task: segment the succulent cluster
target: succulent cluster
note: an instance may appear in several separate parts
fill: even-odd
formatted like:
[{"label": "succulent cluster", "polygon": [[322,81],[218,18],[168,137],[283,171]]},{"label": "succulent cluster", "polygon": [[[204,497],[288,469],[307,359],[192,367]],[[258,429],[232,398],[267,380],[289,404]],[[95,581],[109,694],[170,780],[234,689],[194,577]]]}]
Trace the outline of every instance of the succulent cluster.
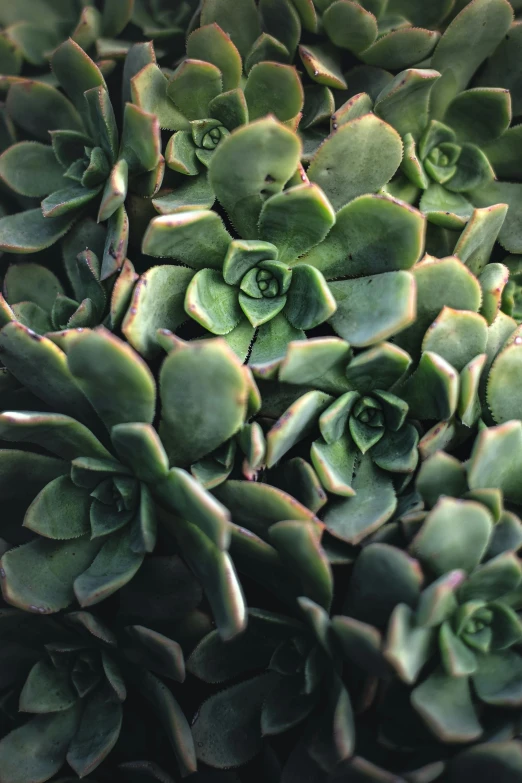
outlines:
[{"label": "succulent cluster", "polygon": [[0,5],[0,783],[175,783],[184,777],[196,783],[514,783],[522,778],[522,226],[522,8],[520,0],[20,0]]}]

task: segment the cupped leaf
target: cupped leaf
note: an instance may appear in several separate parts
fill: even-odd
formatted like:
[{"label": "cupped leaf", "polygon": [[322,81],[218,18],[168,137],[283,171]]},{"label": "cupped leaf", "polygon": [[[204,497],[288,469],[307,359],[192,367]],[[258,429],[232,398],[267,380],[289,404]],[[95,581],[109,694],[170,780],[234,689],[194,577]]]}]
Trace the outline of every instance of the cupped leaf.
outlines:
[{"label": "cupped leaf", "polygon": [[144,357],[151,358],[159,353],[161,349],[157,339],[157,329],[168,329],[173,332],[187,319],[184,304],[186,290],[194,275],[194,271],[181,266],[167,265],[152,266],[139,279],[134,289],[130,305],[122,325],[122,330],[129,343]]},{"label": "cupped leaf", "polygon": [[6,735],[0,742],[0,761],[3,780],[7,783],[44,783],[60,770],[64,762],[69,745],[77,730],[80,714],[79,705],[67,711],[38,716]]},{"label": "cupped leaf", "polygon": [[54,51],[51,60],[51,67],[61,86],[76,106],[82,116],[87,116],[84,93],[93,88],[106,87],[105,81],[100,70],[80,46],[69,38]]},{"label": "cupped leaf", "polygon": [[423,68],[412,68],[400,73],[382,89],[375,102],[375,111],[384,120],[395,128],[403,137],[407,134],[412,134],[413,139],[418,140],[428,124],[429,116],[429,104],[431,92],[434,85],[440,77],[439,72],[431,69]]},{"label": "cupped leaf", "polygon": [[34,253],[51,246],[67,232],[76,218],[75,214],[69,213],[55,218],[45,218],[39,208],[0,217],[0,250],[12,253]]},{"label": "cupped leaf", "polygon": [[374,15],[365,9],[363,5],[349,0],[338,0],[328,5],[322,20],[327,35],[335,45],[353,52],[360,52],[372,45],[377,37],[377,21]]},{"label": "cupped leaf", "polygon": [[19,194],[31,197],[42,197],[62,187],[64,183],[62,166],[57,161],[52,147],[35,142],[21,142],[10,147],[0,156],[0,176],[6,185]]},{"label": "cupped leaf", "polygon": [[25,80],[11,86],[8,93],[6,104],[9,115],[14,121],[18,125],[35,137],[47,143],[49,142],[49,131],[60,129],[80,132],[85,131],[79,114],[69,100],[56,88],[42,82]]},{"label": "cupped leaf", "polygon": [[464,677],[457,678],[449,677],[439,668],[412,692],[411,700],[414,707],[435,735],[444,742],[468,742],[478,739],[482,733],[482,728],[479,723],[473,705],[469,680]]},{"label": "cupped leaf", "polygon": [[[416,290],[414,277],[407,271],[398,271],[356,279],[330,283],[329,287],[337,303],[337,310],[330,320],[331,325],[338,334],[356,347],[366,347],[397,334],[413,323],[416,315]],[[369,302],[372,302],[372,310],[369,309]]]},{"label": "cupped leaf", "polygon": [[516,341],[503,350],[494,361],[489,374],[487,389],[487,404],[497,425],[511,420],[522,418],[522,411],[519,398],[522,376],[522,346]]},{"label": "cupped leaf", "polygon": [[171,257],[184,264],[196,269],[212,268],[221,269],[231,238],[218,214],[207,210],[197,210],[158,217],[150,222],[143,238],[142,253],[157,257]]},{"label": "cupped leaf", "polygon": [[143,562],[144,554],[134,552],[130,545],[131,530],[127,527],[121,531],[113,534],[102,545],[98,553],[88,568],[74,579],[74,594],[82,607],[89,606],[100,602],[129,582],[136,573]]},{"label": "cupped leaf", "polygon": [[277,259],[282,263],[291,264],[299,257],[322,242],[336,221],[335,213],[324,193],[317,185],[305,184],[293,187],[269,198],[262,207],[259,219],[259,234],[263,240],[273,243],[278,249]]},{"label": "cupped leaf", "polygon": [[35,413],[16,411],[5,411],[0,416],[0,439],[9,441],[33,443],[51,452],[64,459],[70,460],[80,456],[93,457],[103,459],[109,459],[111,455],[89,429],[76,420],[62,414],[46,413]]},{"label": "cupped leaf", "polygon": [[[222,340],[207,340],[188,343],[171,352],[164,362],[160,374],[160,393],[162,405],[162,416],[159,431],[172,465],[187,465],[208,454],[235,434],[243,423],[246,415],[248,389],[245,375],[238,359]],[[208,394],[209,389],[213,390],[211,398]]]},{"label": "cupped leaf", "polygon": [[238,7],[233,0],[205,0],[201,13],[201,26],[217,23],[222,30],[229,35],[242,57],[245,58],[253,44],[261,32],[258,11],[253,0],[246,0]]},{"label": "cupped leaf", "polygon": [[424,338],[422,345],[423,352],[429,351],[439,355],[455,368],[459,373],[476,356],[485,352],[487,340],[487,323],[483,317],[473,312],[454,310],[450,308],[444,307],[438,317],[430,326]]},{"label": "cupped leaf", "polygon": [[337,211],[351,200],[365,193],[376,192],[390,180],[399,166],[402,158],[402,142],[396,131],[373,114],[368,114],[343,125],[324,142],[314,156],[307,172],[309,179],[320,186]]},{"label": "cupped leaf", "polygon": [[257,224],[264,200],[267,196],[279,193],[295,171],[298,165],[301,147],[298,137],[289,129],[269,117],[241,127],[221,142],[213,154],[209,169],[210,182],[218,199],[229,215],[237,230],[243,238],[254,239],[258,234]]},{"label": "cupped leaf", "polygon": [[319,269],[327,279],[339,277],[354,277],[378,274],[412,267],[420,258],[424,250],[425,230],[426,225],[424,216],[411,206],[381,195],[362,195],[340,209],[336,216],[335,224],[321,243],[309,250],[299,262],[309,264]]},{"label": "cupped leaf", "polygon": [[429,567],[436,574],[441,576],[449,571],[460,569],[470,573],[477,567],[486,551],[493,528],[492,516],[485,507],[473,501],[465,501],[444,497],[436,505],[427,517],[422,527],[411,543],[411,552]]},{"label": "cupped leaf", "polygon": [[300,580],[302,587],[302,594],[321,606],[328,611],[333,597],[333,578],[331,568],[326,555],[320,544],[320,530],[314,530],[313,526],[302,522],[284,521],[271,526],[269,533],[270,539],[290,568]]},{"label": "cupped leaf", "polygon": [[222,78],[220,69],[209,62],[189,58],[184,60],[174,73],[166,88],[167,95],[186,118],[191,121],[206,118],[208,114],[208,105],[210,101],[222,92]]},{"label": "cupped leaf", "polygon": [[385,658],[396,670],[402,680],[409,684],[414,683],[423,667],[429,659],[433,649],[435,634],[433,629],[420,626],[415,620],[415,613],[405,604],[401,603],[395,607],[390,620],[384,651]]},{"label": "cupped leaf", "polygon": [[123,718],[121,705],[118,701],[111,699],[103,689],[99,689],[88,699],[79,724],[78,729],[69,747],[66,758],[68,763],[79,776],[83,777],[96,769],[111,751],[118,739],[120,732]]},{"label": "cupped leaf", "polygon": [[92,500],[84,488],[78,487],[66,475],[52,480],[37,496],[28,509],[24,518],[24,526],[44,537],[57,540],[74,539],[90,532],[89,512]]},{"label": "cupped leaf", "polygon": [[193,31],[187,39],[187,57],[211,62],[221,71],[223,82],[223,91],[229,91],[239,86],[242,69],[241,57],[238,50],[230,38],[217,23],[213,23],[203,26]]},{"label": "cupped leaf", "polygon": [[317,424],[321,413],[330,405],[333,399],[330,395],[317,391],[310,391],[302,396],[287,409],[267,434],[267,466],[271,467],[276,463],[297,443],[312,431]]},{"label": "cupped leaf", "polygon": [[56,668],[45,660],[40,660],[30,670],[21,692],[19,702],[19,708],[21,712],[40,713],[60,712],[70,709],[77,701],[78,695],[71,684],[68,672]]},{"label": "cupped leaf", "polygon": [[518,504],[522,503],[522,494],[520,484],[517,477],[522,466],[522,424],[518,421],[511,421],[499,426],[481,431],[475,441],[472,452],[468,475],[469,488],[476,489],[499,488],[503,492],[506,499]]},{"label": "cupped leaf", "polygon": [[248,762],[262,749],[261,723],[261,709],[265,698],[269,690],[273,675],[265,674],[231,687],[212,696],[201,706],[193,727],[193,731],[199,760],[219,768],[235,767]]},{"label": "cupped leaf", "polygon": [[138,422],[151,423],[155,414],[156,392],[153,376],[145,363],[130,347],[104,329],[82,332],[71,347],[67,357],[68,366],[76,381],[104,423],[109,429],[114,425],[126,422]]},{"label": "cupped leaf", "polygon": [[57,542],[39,538],[6,553],[1,559],[2,590],[5,600],[15,606],[34,613],[52,613],[65,608],[74,600],[73,582],[90,565],[99,550],[100,543],[83,537],[72,541]]},{"label": "cupped leaf", "polygon": [[[184,306],[186,313],[214,335],[225,335],[229,333],[237,326],[241,319],[241,309],[245,313],[254,327],[264,322],[263,316],[271,317],[272,313],[249,311],[242,302],[243,296],[248,303],[252,300],[241,292],[225,283],[220,272],[213,269],[201,269],[194,276],[187,287],[184,302]],[[285,299],[277,296],[274,300],[260,299],[261,308],[265,303],[269,307],[275,303],[278,311],[284,306]],[[253,307],[259,300],[253,300]]]},{"label": "cupped leaf", "polygon": [[167,95],[168,80],[157,65],[150,61],[130,78],[130,87],[132,102],[148,113],[156,116],[161,128],[173,130],[190,130],[190,123],[176,107]]},{"label": "cupped leaf", "polygon": [[250,72],[244,88],[244,93],[248,108],[249,121],[253,121],[271,113],[282,122],[288,121],[297,115],[302,108],[304,100],[303,88],[296,69],[292,66],[274,62],[261,62],[253,66]]},{"label": "cupped leaf", "polygon": [[325,44],[309,45],[301,44],[299,47],[299,54],[302,62],[310,78],[319,84],[334,88],[343,89],[347,89],[347,84],[342,72],[338,53],[333,46]]}]

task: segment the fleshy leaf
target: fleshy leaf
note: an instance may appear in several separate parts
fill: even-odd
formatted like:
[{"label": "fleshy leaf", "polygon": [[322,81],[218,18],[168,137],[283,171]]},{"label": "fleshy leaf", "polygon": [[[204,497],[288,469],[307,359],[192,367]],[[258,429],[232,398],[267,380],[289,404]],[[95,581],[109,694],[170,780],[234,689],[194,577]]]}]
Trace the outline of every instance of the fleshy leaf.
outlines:
[{"label": "fleshy leaf", "polygon": [[143,239],[142,252],[155,257],[172,257],[184,264],[196,269],[212,268],[221,269],[231,238],[226,230],[220,217],[214,212],[206,210],[198,210],[157,217],[150,222]]},{"label": "fleshy leaf", "polygon": [[438,668],[428,679],[414,689],[411,698],[414,707],[437,737],[445,742],[467,742],[477,739],[483,733],[475,713],[471,696],[469,680],[464,677],[456,678],[450,677]]},{"label": "fleshy leaf", "polygon": [[218,199],[229,215],[240,235],[248,239],[257,238],[258,231],[257,224],[264,200],[269,196],[280,192],[297,168],[301,147],[298,137],[290,130],[277,122],[272,118],[266,118],[239,128],[220,143],[213,155],[209,170],[210,182]]},{"label": "fleshy leaf", "polygon": [[307,171],[308,178],[320,186],[336,210],[363,193],[376,192],[390,180],[400,164],[402,157],[402,144],[399,136],[393,128],[372,114],[368,114],[342,126],[327,139],[315,155]]}]

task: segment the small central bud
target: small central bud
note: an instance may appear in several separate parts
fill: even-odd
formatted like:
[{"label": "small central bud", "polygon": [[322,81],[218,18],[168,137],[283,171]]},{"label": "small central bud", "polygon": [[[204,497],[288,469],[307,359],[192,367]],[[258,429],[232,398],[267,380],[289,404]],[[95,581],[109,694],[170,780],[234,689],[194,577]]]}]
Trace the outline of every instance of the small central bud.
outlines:
[{"label": "small central bud", "polygon": [[268,270],[261,269],[257,272],[256,279],[259,291],[262,293],[263,298],[273,298],[279,295],[279,283],[273,274]]}]

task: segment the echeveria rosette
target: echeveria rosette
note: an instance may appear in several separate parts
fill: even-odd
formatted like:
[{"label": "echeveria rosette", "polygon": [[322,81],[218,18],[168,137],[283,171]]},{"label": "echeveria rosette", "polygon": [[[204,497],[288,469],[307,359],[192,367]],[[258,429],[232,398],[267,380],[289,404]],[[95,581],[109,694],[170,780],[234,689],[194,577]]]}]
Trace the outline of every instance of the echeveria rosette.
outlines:
[{"label": "echeveria rosette", "polygon": [[[90,776],[110,754],[117,742],[125,742],[127,723],[135,719],[133,700],[137,696],[149,702],[156,717],[155,730],[168,742],[182,775],[192,774],[197,768],[194,744],[188,723],[171,689],[173,683],[182,683],[185,678],[184,648],[175,640],[180,624],[171,620],[169,635],[159,632],[145,615],[140,615],[139,622],[127,623],[121,613],[113,617],[109,627],[98,615],[85,611],[70,612],[54,618],[42,618],[15,610],[5,609],[0,612],[0,627],[9,639],[10,647],[4,659],[5,674],[2,680],[2,696],[5,708],[12,719],[10,731],[0,740],[0,758],[4,783],[18,783],[29,780],[47,781],[65,765],[79,777]],[[154,559],[154,566],[172,588],[176,588],[176,578],[185,582],[185,611],[188,615],[201,597],[201,590],[176,557]],[[142,584],[141,607],[154,608],[154,596]],[[181,616],[174,591],[168,601],[174,617]]]},{"label": "echeveria rosette", "polygon": [[103,255],[101,276],[104,280],[122,266],[128,239],[128,220],[124,206],[129,184],[143,196],[152,196],[161,184],[164,162],[160,146],[160,126],[156,117],[129,103],[125,107],[121,140],[119,140],[116,120],[105,81],[99,68],[77,44],[70,40],[58,47],[52,58],[53,72],[69,99],[53,87],[39,82],[25,81],[13,84],[7,95],[7,111],[12,120],[30,135],[47,142],[51,134],[52,145],[34,141],[24,141],[10,147],[3,153],[0,163],[0,173],[5,183],[17,193],[36,198],[44,196],[41,208],[6,216],[0,222],[0,244],[2,249],[15,253],[30,253],[50,246],[65,234],[75,220],[100,195],[97,221],[108,221],[108,231]]},{"label": "echeveria rosette", "polygon": [[176,42],[179,38],[184,42],[186,30],[198,9],[198,0],[187,0],[174,4],[167,0],[134,0],[132,11],[132,22],[141,29],[146,40],[161,40],[161,44],[168,47],[170,52],[172,38]]},{"label": "echeveria rosette", "polygon": [[[522,701],[522,662],[517,647],[522,637],[522,625],[516,611],[520,605],[521,566],[509,540],[494,557],[487,554],[494,539],[495,521],[487,506],[474,500],[458,500],[443,496],[426,516],[409,544],[409,555],[387,544],[372,544],[364,552],[354,570],[346,614],[355,610],[355,617],[365,622],[374,615],[376,625],[387,627],[382,649],[384,657],[407,685],[414,685],[410,695],[411,705],[441,742],[469,742],[477,739],[484,733],[480,718],[485,716],[488,707],[518,707]],[[396,591],[387,580],[387,596],[375,585],[375,569],[388,565],[396,575],[409,568],[412,576]],[[353,635],[364,631],[347,620],[349,642],[353,644]],[[355,602],[364,593],[366,606],[355,609]],[[368,590],[371,579],[376,600],[371,601]],[[392,605],[402,589],[403,599]]]},{"label": "echeveria rosette", "polygon": [[[428,59],[441,37],[437,29],[451,9],[451,2],[437,2],[425,8],[408,0],[369,0],[365,1],[337,0],[333,2],[318,0],[314,5],[318,13],[318,21],[328,40],[310,45],[303,42],[299,48],[300,57],[310,78],[319,84],[339,89],[346,89],[350,81],[350,75],[342,72],[343,51],[349,51],[365,65],[397,71]],[[424,24],[432,29],[423,29]]]},{"label": "echeveria rosette", "polygon": [[[422,254],[425,220],[417,210],[389,198],[370,195],[356,198],[370,186],[377,189],[389,178],[400,160],[400,141],[393,130],[370,114],[338,131],[320,149],[311,164],[303,183],[282,189],[298,170],[301,143],[293,131],[268,118],[235,130],[214,152],[210,166],[210,183],[242,240],[233,240],[217,213],[203,210],[176,213],[153,219],[144,238],[143,253],[160,257],[169,256],[190,268],[162,267],[164,281],[170,276],[169,299],[179,305],[166,313],[158,306],[153,327],[176,329],[188,313],[208,329],[223,336],[243,359],[249,355],[249,364],[266,367],[283,356],[289,341],[302,338],[304,332],[329,319],[334,329],[354,345],[366,346],[387,338],[413,321],[415,312],[415,291],[409,270]],[[154,336],[148,315],[146,323],[133,319],[124,334],[138,350]],[[373,182],[363,182],[362,169],[348,164],[349,153],[365,155],[379,153]],[[334,177],[329,177],[333,159],[340,159],[347,163],[340,166]],[[371,299],[374,310],[370,313],[366,292]],[[330,202],[340,209],[336,216]],[[186,289],[183,311],[181,297]]]},{"label": "echeveria rosette", "polygon": [[[218,625],[225,636],[232,636],[244,626],[243,598],[227,550],[230,540],[229,513],[182,468],[210,453],[239,430],[245,419],[250,387],[245,370],[224,343],[202,342],[175,348],[164,361],[159,375],[161,410],[157,432],[152,424],[156,414],[157,386],[147,365],[128,345],[103,329],[65,331],[62,343],[66,353],[48,338],[39,336],[15,321],[2,328],[0,343],[3,362],[13,375],[55,412],[14,411],[1,413],[1,438],[7,442],[33,444],[46,450],[47,454],[9,448],[1,451],[1,485],[4,498],[22,497],[28,505],[23,525],[38,535],[30,543],[6,553],[2,561],[2,588],[6,601],[27,611],[53,613],[78,600],[83,607],[97,603],[131,580],[156,544],[158,521],[174,536],[184,557],[206,586]],[[199,398],[212,378],[216,403],[203,418]],[[33,475],[30,488],[19,481],[20,470]]]},{"label": "echeveria rosette", "polygon": [[[222,768],[243,765],[260,752],[263,740],[301,726],[308,739],[306,752],[324,772],[330,773],[352,754],[355,740],[352,709],[349,695],[341,677],[342,658],[332,636],[329,613],[333,586],[331,569],[320,543],[321,526],[311,521],[283,521],[271,525],[266,532],[275,554],[274,573],[284,569],[287,583],[291,585],[288,596],[295,616],[278,615],[262,610],[250,609],[247,631],[229,644],[223,645],[213,631],[197,645],[186,664],[189,671],[208,683],[221,683],[247,675],[252,677],[220,691],[201,705],[193,725],[193,730],[198,758],[211,766]],[[231,722],[224,722],[218,717],[223,709],[233,706]],[[295,618],[296,609],[301,618]]]},{"label": "echeveria rosette", "polygon": [[129,21],[132,8],[132,0],[104,0],[101,11],[96,8],[90,0],[65,0],[58,5],[42,0],[26,0],[15,7],[6,5],[0,9],[0,53],[0,73],[4,76],[19,76],[25,64],[38,67],[46,66],[53,52],[60,43],[70,37],[86,51],[95,48],[104,70],[108,70],[111,64],[107,59],[115,54],[113,41],[106,40],[116,38],[123,30]]},{"label": "echeveria rosette", "polygon": [[[77,224],[63,243],[63,258],[73,296],[68,295],[59,279],[52,271],[37,263],[27,263],[11,264],[6,271],[3,282],[4,306],[2,310],[2,324],[9,320],[16,320],[39,334],[51,333],[74,328],[92,328],[101,324],[113,330],[118,328],[129,303],[135,283],[138,277],[130,260],[126,258],[118,274],[104,281],[100,280],[101,266],[100,261],[105,241],[105,231],[88,218]],[[81,250],[87,245],[89,249]]]},{"label": "echeveria rosette", "polygon": [[158,212],[165,214],[176,211],[180,206],[212,206],[214,199],[213,191],[207,180],[206,169],[216,148],[234,129],[270,113],[283,122],[298,123],[304,99],[302,85],[296,69],[290,65],[274,61],[269,52],[259,52],[259,59],[253,60],[244,69],[242,57],[230,37],[214,22],[194,30],[188,38],[185,57],[175,71],[165,75],[152,60],[133,77],[131,83],[133,101],[144,109],[157,115],[162,126],[176,131],[166,145],[165,158],[168,169],[163,190],[153,202]]},{"label": "echeveria rosette", "polygon": [[516,214],[520,198],[520,186],[508,180],[519,177],[520,159],[517,128],[511,128],[512,106],[510,92],[501,84],[474,78],[481,65],[502,42],[512,23],[513,11],[507,0],[479,0],[466,5],[445,31],[426,68],[414,68],[399,74],[374,96],[374,111],[396,128],[404,139],[405,151],[400,177],[391,183],[389,189],[413,202],[420,196],[420,207],[432,224],[451,229],[463,228],[477,207],[485,208],[503,201],[512,207],[498,239],[512,253],[521,249]]}]

